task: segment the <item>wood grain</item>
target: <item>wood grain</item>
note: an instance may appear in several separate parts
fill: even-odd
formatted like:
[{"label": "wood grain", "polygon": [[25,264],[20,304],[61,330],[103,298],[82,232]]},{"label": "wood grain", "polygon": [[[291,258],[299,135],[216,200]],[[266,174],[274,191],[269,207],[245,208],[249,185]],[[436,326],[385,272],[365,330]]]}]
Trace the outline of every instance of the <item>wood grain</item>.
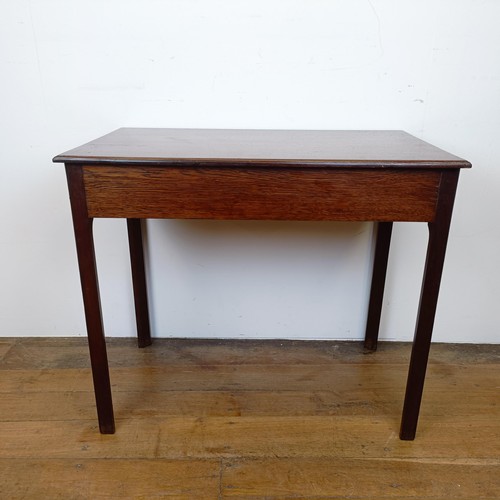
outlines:
[{"label": "wood grain", "polygon": [[110,499],[134,498],[139,499],[162,498],[191,499],[213,499],[219,496],[220,464],[218,460],[189,460],[183,461],[118,459],[96,460],[83,458],[74,460],[45,460],[33,459],[11,460],[0,460],[0,490],[4,499],[59,499],[86,500],[103,498]]},{"label": "wood grain", "polygon": [[66,165],[66,169],[76,246],[79,271],[84,307],[90,356],[100,430],[103,433],[114,433],[114,422],[110,382],[103,321],[100,303],[100,297],[93,236],[93,220],[87,217],[87,203],[85,197],[83,174],[81,168],[73,165]]},{"label": "wood grain", "polygon": [[304,457],[327,458],[444,458],[457,455],[461,458],[498,459],[498,438],[500,431],[500,420],[492,416],[472,415],[466,417],[453,415],[429,417],[421,424],[421,439],[412,443],[399,440],[394,428],[397,419],[379,415],[368,418],[364,415],[324,416],[279,416],[223,417],[181,416],[162,418],[153,417],[116,419],[117,432],[114,438],[97,433],[97,422],[85,420],[34,421],[14,421],[0,422],[0,458],[140,458],[188,459]]},{"label": "wood grain", "polygon": [[[387,365],[402,364],[407,366],[411,348],[408,342],[382,342],[376,355],[364,353],[362,344],[353,341],[295,340],[271,339],[267,340],[239,339],[196,339],[156,338],[153,349],[133,349],[138,344],[132,338],[107,338],[109,362],[112,367],[195,365],[200,367],[206,365],[267,365],[286,364],[301,365],[340,364]],[[45,371],[50,369],[83,368],[89,367],[87,339],[82,337],[64,338],[44,338],[3,339],[9,347],[9,351],[0,364],[0,370],[41,369]],[[433,343],[429,365],[437,364],[441,366],[459,367],[471,364],[479,365],[496,364],[500,361],[500,344],[483,345],[477,344],[455,344]]]},{"label": "wood grain", "polygon": [[399,170],[390,175],[383,171],[337,170],[312,169],[307,171],[276,169],[246,169],[202,168],[186,169],[182,167],[137,167],[85,166],[83,170],[89,217],[172,218],[272,220],[403,221],[432,221],[435,216],[437,193],[441,176],[440,171]]},{"label": "wood grain", "polygon": [[[412,440],[415,436],[441,275],[454,197],[460,168],[470,167],[470,163],[399,131],[231,131],[148,129],[122,129],[57,157],[53,161],[65,163],[68,182],[84,303],[98,417],[101,433],[113,433],[115,428],[97,279],[92,232],[92,220],[97,217],[123,217],[128,219],[139,344],[144,346],[150,343],[140,220],[145,218],[322,221],[374,221],[390,224],[394,221],[420,221],[429,223],[430,235],[423,286],[401,424],[401,439]],[[380,279],[374,282],[366,346],[375,349],[383,291]],[[375,260],[375,265],[386,268],[387,258]]]},{"label": "wood grain", "polygon": [[321,459],[265,459],[245,460],[227,463],[224,469],[222,490],[227,498],[327,498],[331,499],[346,498],[397,498],[429,498],[447,500],[451,498],[496,498],[500,487],[500,463],[499,459],[489,460],[477,460],[467,459],[463,461],[435,460],[349,459],[336,459],[325,461]]},{"label": "wood grain", "polygon": [[[112,384],[114,391],[210,391],[214,390],[233,391],[239,390],[250,391],[270,390],[275,391],[305,390],[310,391],[338,390],[353,391],[365,388],[376,390],[382,386],[403,392],[407,366],[402,364],[386,365],[383,369],[375,364],[359,365],[288,365],[284,366],[240,365],[207,365],[198,367],[181,365],[157,367],[143,366],[115,368],[111,369]],[[65,369],[65,379],[61,379],[61,370],[14,370],[6,377],[0,378],[0,392],[47,390],[52,386],[57,390],[72,391],[90,390],[88,369]],[[466,367],[453,370],[446,366],[433,365],[429,367],[429,377],[444,387],[459,387],[464,390],[474,390],[480,380],[493,384],[498,381],[497,375],[489,365],[478,365],[475,369],[478,377],[471,379],[471,369]],[[337,380],[343,380],[343,385],[339,384]]]},{"label": "wood grain", "polygon": [[187,167],[200,166],[211,167],[215,166],[236,167],[241,166],[306,168],[310,167],[341,168],[349,167],[362,168],[382,168],[386,167],[409,168],[470,168],[470,163],[402,131],[380,131],[276,130],[237,130],[137,128],[121,128],[89,143],[55,157],[54,162],[97,164],[140,164],[170,166],[182,164]]},{"label": "wood grain", "polygon": [[4,340],[0,340],[0,361],[5,357],[10,350],[15,344],[16,343],[12,340],[6,339]]},{"label": "wood grain", "polygon": [[419,439],[412,442],[399,441],[396,431],[410,344],[382,342],[376,355],[361,355],[362,346],[347,342],[155,340],[155,349],[137,350],[133,339],[108,341],[118,432],[114,435],[98,434],[85,339],[7,339],[8,350],[0,361],[0,396],[3,404],[0,418],[0,490],[4,498],[91,498],[328,498],[491,499],[500,497],[500,369],[500,346],[434,345],[431,352]]},{"label": "wood grain", "polygon": [[[184,416],[216,417],[321,416],[347,416],[351,415],[371,417],[376,415],[386,417],[398,413],[401,408],[401,394],[396,390],[389,393],[380,389],[366,386],[354,391],[349,390],[350,384],[332,391],[281,390],[229,391],[225,390],[201,391],[117,391],[113,397],[120,418],[164,418]],[[90,386],[88,391],[49,392],[41,390],[19,393],[1,393],[2,409],[0,421],[24,420],[29,421],[39,420],[56,421],[70,419],[95,420],[94,398]],[[482,389],[457,400],[456,393],[442,388],[438,389],[431,388],[426,394],[427,402],[422,408],[422,416],[445,417],[451,411],[464,415],[473,406],[484,418],[491,418],[499,413],[492,401],[496,394],[494,390]]]}]

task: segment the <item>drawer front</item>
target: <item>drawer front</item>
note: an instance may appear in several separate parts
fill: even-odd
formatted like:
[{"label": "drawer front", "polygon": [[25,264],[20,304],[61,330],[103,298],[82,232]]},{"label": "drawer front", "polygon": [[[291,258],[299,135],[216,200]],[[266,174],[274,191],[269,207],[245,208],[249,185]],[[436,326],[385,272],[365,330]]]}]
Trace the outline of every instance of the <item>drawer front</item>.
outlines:
[{"label": "drawer front", "polygon": [[336,169],[306,168],[302,169],[266,168],[219,168],[112,166],[83,166],[83,173],[89,217],[262,220],[402,221],[434,221],[441,174],[440,170],[382,169]]}]

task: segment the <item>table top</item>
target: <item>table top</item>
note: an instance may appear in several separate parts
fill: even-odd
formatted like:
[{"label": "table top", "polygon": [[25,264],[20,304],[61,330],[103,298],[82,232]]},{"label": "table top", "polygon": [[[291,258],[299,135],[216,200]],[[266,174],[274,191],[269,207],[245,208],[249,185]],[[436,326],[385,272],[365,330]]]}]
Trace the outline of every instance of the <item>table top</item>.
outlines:
[{"label": "table top", "polygon": [[471,166],[469,162],[429,144],[403,131],[256,130],[137,128],[121,128],[113,132],[55,157],[53,162],[76,163],[89,165],[106,164],[126,165],[133,164],[165,166],[173,165],[212,166],[313,167],[336,168],[467,168]]}]

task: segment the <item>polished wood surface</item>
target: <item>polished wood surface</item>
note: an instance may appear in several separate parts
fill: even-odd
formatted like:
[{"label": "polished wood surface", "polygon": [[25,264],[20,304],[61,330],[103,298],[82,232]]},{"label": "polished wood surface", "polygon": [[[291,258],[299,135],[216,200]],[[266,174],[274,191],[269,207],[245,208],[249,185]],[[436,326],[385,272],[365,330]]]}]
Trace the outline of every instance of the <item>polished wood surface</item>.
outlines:
[{"label": "polished wood surface", "polygon": [[115,395],[118,434],[105,436],[96,432],[93,387],[85,339],[5,339],[0,339],[0,393],[2,401],[0,416],[0,488],[2,498],[98,499],[103,498],[336,498],[479,499],[500,498],[500,345],[434,344],[431,351],[419,439],[411,443],[398,440],[395,431],[411,344],[381,342],[376,354],[362,354],[361,343],[343,342],[157,339],[154,349],[134,349],[134,339],[108,339],[110,369]]},{"label": "polished wood surface", "polygon": [[67,168],[66,171],[69,190],[77,254],[87,330],[88,343],[94,381],[96,404],[98,410],[100,430],[103,433],[111,433],[115,432],[114,417],[111,396],[111,389],[103,323],[100,302],[100,297],[93,237],[93,219],[89,218],[82,173],[80,169]]},{"label": "polished wood surface", "polygon": [[414,389],[410,395],[407,391],[405,397],[400,435],[401,439],[413,439],[416,433],[418,416],[425,380],[427,362],[429,354],[441,280],[445,257],[448,237],[459,174],[459,171],[452,171],[444,175],[441,183],[436,210],[436,219],[428,224],[429,230],[429,236],[425,266],[413,343],[407,384]]},{"label": "polished wood surface", "polygon": [[337,168],[353,167],[362,168],[398,167],[421,168],[470,168],[470,163],[444,151],[402,131],[311,131],[289,130],[226,130],[122,128],[95,140],[55,157],[54,162],[95,164],[121,164],[203,166],[223,165],[228,166],[247,166],[251,165],[295,167],[303,168],[307,166]]},{"label": "polished wood surface", "polygon": [[430,221],[434,220],[438,190],[442,174],[434,171],[401,169],[388,176],[381,170],[358,170],[290,169],[194,168],[188,170],[182,167],[138,167],[118,168],[110,166],[83,166],[83,173],[89,217],[171,218],[281,220],[390,221]]},{"label": "polished wood surface", "polygon": [[377,224],[376,231],[376,240],[374,254],[374,260],[372,270],[372,283],[369,302],[366,326],[364,346],[368,351],[376,351],[382,310],[384,292],[391,238],[393,226],[393,222],[383,222]]},{"label": "polished wood surface", "polygon": [[102,433],[113,433],[115,428],[93,243],[92,222],[96,217],[121,217],[127,219],[139,345],[145,347],[151,341],[140,220],[148,218],[195,218],[222,219],[376,221],[383,226],[377,239],[365,341],[368,350],[376,349],[390,241],[390,224],[395,221],[421,221],[429,224],[429,242],[400,432],[401,439],[413,440],[415,436],[454,200],[460,169],[470,167],[470,163],[400,131],[319,131],[121,129],[54,158],[54,162],[64,162],[67,174],[93,370],[99,425]]},{"label": "polished wood surface", "polygon": [[151,336],[149,316],[149,311],[145,270],[145,263],[143,247],[141,220],[129,218],[127,221],[127,228],[129,240],[129,250],[131,258],[131,264],[132,282],[134,294],[134,302],[136,313],[136,321],[138,340],[138,346],[142,348],[151,345],[152,341]]}]

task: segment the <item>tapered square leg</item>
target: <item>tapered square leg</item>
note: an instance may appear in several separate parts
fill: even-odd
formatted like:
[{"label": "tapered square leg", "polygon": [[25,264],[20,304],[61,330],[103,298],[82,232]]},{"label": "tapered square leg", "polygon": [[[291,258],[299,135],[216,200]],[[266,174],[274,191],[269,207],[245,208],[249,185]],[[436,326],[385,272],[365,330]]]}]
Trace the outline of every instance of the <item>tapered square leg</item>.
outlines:
[{"label": "tapered square leg", "polygon": [[145,347],[151,345],[152,341],[151,337],[148,305],[144,258],[142,234],[141,219],[136,219],[128,218],[127,223],[133,285],[136,320],[139,347]]},{"label": "tapered square leg", "polygon": [[378,338],[382,307],[390,245],[393,223],[391,222],[379,222],[377,225],[377,232],[373,266],[371,287],[364,346],[367,351],[375,351],[377,347]]},{"label": "tapered square leg", "polygon": [[66,169],[72,213],[80,277],[83,297],[92,372],[100,432],[104,434],[111,434],[115,432],[115,428],[108,363],[101,310],[92,228],[93,220],[88,217],[81,166],[66,164]]},{"label": "tapered square leg", "polygon": [[443,172],[439,192],[435,220],[429,224],[429,237],[424,274],[417,320],[411,356],[403,412],[400,433],[401,440],[411,440],[415,438],[429,353],[443,267],[459,171],[455,170]]}]

